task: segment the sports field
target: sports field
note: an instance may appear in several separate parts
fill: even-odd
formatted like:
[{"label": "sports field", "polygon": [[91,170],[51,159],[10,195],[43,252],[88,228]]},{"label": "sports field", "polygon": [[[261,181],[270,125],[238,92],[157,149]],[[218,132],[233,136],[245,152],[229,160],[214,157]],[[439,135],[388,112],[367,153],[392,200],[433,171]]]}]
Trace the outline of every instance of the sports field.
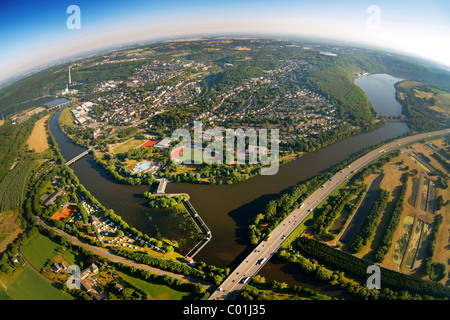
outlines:
[{"label": "sports field", "polygon": [[118,144],[111,149],[111,153],[116,154],[124,153],[128,151],[136,148],[142,145],[145,141],[141,139],[132,139],[134,138],[131,139],[126,141]]},{"label": "sports field", "polygon": [[207,150],[201,149],[189,147],[179,147],[181,148],[174,149],[171,153],[171,158],[173,162],[180,163],[195,163],[196,159],[200,159],[205,162],[206,162],[204,157],[210,153],[214,155],[213,156],[209,158],[209,162],[217,162],[222,163],[223,161],[222,152],[217,152],[214,154],[214,151],[203,152]]},{"label": "sports field", "polygon": [[73,213],[76,208],[75,206],[69,206],[66,208],[61,212],[59,212],[59,211],[54,214],[51,219],[56,220],[62,220],[68,217]]},{"label": "sports field", "polygon": [[146,147],[151,147],[155,145],[158,141],[156,140],[149,140],[147,141],[141,145],[140,144],[139,148]]}]

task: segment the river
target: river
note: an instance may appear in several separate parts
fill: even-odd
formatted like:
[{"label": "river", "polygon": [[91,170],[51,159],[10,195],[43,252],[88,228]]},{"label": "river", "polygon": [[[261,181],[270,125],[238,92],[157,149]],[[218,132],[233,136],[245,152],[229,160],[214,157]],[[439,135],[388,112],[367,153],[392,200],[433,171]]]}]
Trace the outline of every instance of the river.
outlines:
[{"label": "river", "polygon": [[402,111],[402,106],[395,98],[396,91],[394,85],[398,81],[402,80],[386,74],[374,74],[368,76],[356,78],[354,83],[357,85],[365,92],[378,114],[383,115],[400,115]]},{"label": "river", "polygon": [[[281,166],[277,174],[270,176],[257,176],[247,181],[231,185],[204,185],[181,183],[169,183],[166,189],[167,193],[185,192],[190,194],[191,202],[212,232],[212,240],[195,256],[195,260],[218,266],[234,268],[251,249],[247,236],[248,221],[257,214],[259,209],[268,201],[276,197],[281,193],[326,170],[349,157],[368,147],[395,137],[399,137],[409,131],[405,122],[388,122],[384,127],[340,141]],[[71,167],[83,185],[106,207],[112,209],[130,225],[151,235],[158,231],[169,239],[173,234],[171,227],[172,222],[157,212],[146,207],[142,193],[149,190],[148,186],[132,186],[117,184],[100,168],[96,165],[93,157],[89,155],[74,163]],[[283,263],[273,257],[260,272],[268,280],[284,281],[291,285],[296,284],[312,288],[331,295],[336,295],[340,292],[315,282],[310,276],[302,274],[296,266]],[[84,149],[74,145],[60,130],[57,124],[57,115],[51,120],[50,129],[56,140],[63,156],[67,160],[82,152]],[[369,97],[376,111],[380,114],[386,114],[385,108],[398,111],[398,103],[390,91],[381,86],[378,90],[377,98],[386,95],[391,99],[376,99]],[[356,79],[355,83],[364,90],[366,82],[371,82],[375,76],[379,82],[384,80],[392,86],[392,77],[388,76],[371,75],[366,77]]]}]

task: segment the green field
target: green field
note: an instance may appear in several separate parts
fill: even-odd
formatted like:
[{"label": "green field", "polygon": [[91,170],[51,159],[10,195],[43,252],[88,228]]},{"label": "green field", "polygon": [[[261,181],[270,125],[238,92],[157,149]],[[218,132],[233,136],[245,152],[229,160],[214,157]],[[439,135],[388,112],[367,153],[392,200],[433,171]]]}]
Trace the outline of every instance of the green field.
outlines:
[{"label": "green field", "polygon": [[185,300],[192,299],[191,293],[187,292],[179,291],[171,288],[166,285],[153,283],[143,280],[137,278],[131,277],[123,273],[119,273],[120,277],[121,277],[126,281],[135,286],[146,292],[151,300]]},{"label": "green field", "polygon": [[2,288],[0,288],[0,300],[10,300],[10,298],[5,291],[2,290]]},{"label": "green field", "polygon": [[74,124],[75,119],[72,114],[71,111],[73,108],[67,107],[69,108],[64,108],[61,112],[59,117],[58,118],[58,124],[64,126],[69,126],[69,127]]},{"label": "green field", "polygon": [[60,245],[56,243],[50,239],[40,234],[38,234],[31,239],[22,247],[22,252],[27,259],[35,268],[39,269],[43,267],[47,261],[55,256]]},{"label": "green field", "polygon": [[429,87],[425,87],[430,90],[434,93],[439,94],[449,94],[449,92],[445,91],[432,87],[428,86]]},{"label": "green field", "polygon": [[128,151],[136,148],[145,142],[147,140],[137,139],[133,139],[133,138],[115,147],[111,150],[111,153],[115,154],[124,153]]},{"label": "green field", "polygon": [[7,293],[13,300],[73,300],[73,297],[59,289],[53,286],[51,282],[45,279],[35,272],[31,267],[27,266],[15,280],[8,286]]},{"label": "green field", "polygon": [[25,185],[27,179],[29,174],[34,167],[37,161],[23,161],[17,164],[13,170],[8,172],[8,173],[0,183],[0,212],[16,209],[20,206],[23,198],[23,192]]}]

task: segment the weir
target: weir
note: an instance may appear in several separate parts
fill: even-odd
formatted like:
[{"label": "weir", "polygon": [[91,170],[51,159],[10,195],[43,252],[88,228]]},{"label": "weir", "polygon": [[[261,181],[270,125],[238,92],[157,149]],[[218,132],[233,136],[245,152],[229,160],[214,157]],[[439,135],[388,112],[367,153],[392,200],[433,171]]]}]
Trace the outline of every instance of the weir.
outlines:
[{"label": "weir", "polygon": [[211,240],[212,236],[210,229],[207,226],[201,218],[193,207],[189,200],[186,200],[182,202],[184,206],[196,224],[203,234],[204,237],[199,242],[186,256],[187,259],[187,257],[192,258]]}]

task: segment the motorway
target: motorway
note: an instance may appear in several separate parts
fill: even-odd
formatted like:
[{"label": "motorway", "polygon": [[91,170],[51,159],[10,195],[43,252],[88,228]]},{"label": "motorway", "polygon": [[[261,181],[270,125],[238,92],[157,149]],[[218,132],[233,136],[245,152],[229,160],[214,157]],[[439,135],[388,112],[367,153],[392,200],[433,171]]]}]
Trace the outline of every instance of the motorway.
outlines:
[{"label": "motorway", "polygon": [[237,268],[233,270],[216,291],[211,294],[208,300],[231,300],[235,299],[248,283],[277,251],[285,240],[305,219],[315,208],[352,175],[385,153],[393,150],[401,146],[417,140],[446,133],[450,133],[450,129],[438,131],[426,133],[406,137],[395,140],[367,153],[353,162],[347,167],[336,174],[328,181],[313,193],[296,209],[277,226],[270,234],[268,240],[267,238],[257,245],[247,257],[241,262]]}]

